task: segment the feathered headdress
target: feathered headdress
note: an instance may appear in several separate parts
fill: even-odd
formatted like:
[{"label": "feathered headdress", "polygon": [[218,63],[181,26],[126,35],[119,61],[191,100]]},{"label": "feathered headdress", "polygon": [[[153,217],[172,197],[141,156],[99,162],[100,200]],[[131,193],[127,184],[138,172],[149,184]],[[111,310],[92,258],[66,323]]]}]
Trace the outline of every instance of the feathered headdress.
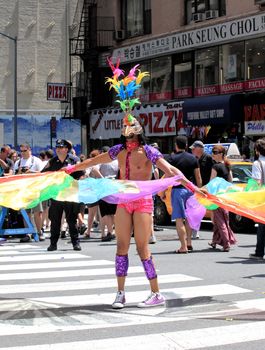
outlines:
[{"label": "feathered headdress", "polygon": [[140,83],[144,77],[149,76],[149,72],[141,72],[139,68],[139,64],[135,65],[129,72],[127,76],[124,75],[124,71],[119,68],[120,63],[120,59],[117,60],[116,66],[111,62],[113,61],[108,57],[108,63],[114,75],[110,78],[106,78],[106,83],[110,83],[110,90],[114,89],[119,99],[115,101],[118,102],[125,115],[123,120],[124,126],[137,126],[136,133],[141,133],[142,129],[139,123],[136,118],[132,114],[132,110],[134,106],[141,103],[139,99],[134,96],[137,89],[141,87]]}]

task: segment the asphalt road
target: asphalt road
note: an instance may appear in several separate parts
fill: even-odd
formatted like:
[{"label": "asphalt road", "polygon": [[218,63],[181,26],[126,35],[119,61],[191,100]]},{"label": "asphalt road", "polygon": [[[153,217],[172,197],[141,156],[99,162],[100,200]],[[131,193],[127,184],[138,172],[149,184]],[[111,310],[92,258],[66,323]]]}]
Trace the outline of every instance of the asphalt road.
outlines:
[{"label": "asphalt road", "polygon": [[95,232],[93,239],[81,241],[82,252],[74,252],[67,239],[61,240],[57,252],[47,252],[48,240],[44,242],[21,244],[18,239],[12,239],[0,245],[0,291],[1,295],[0,312],[0,349],[24,350],[47,349],[118,349],[216,349],[264,349],[265,331],[265,305],[264,262],[248,260],[248,254],[254,252],[256,234],[237,234],[238,244],[228,252],[210,249],[207,244],[211,237],[211,226],[204,226],[199,239],[193,241],[194,252],[184,255],[180,255],[173,253],[179,246],[173,225],[157,233],[157,243],[150,246],[158,272],[161,290],[167,300],[166,306],[152,309],[139,309],[136,305],[148,296],[149,290],[133,239],[130,251],[130,269],[128,274],[126,291],[127,305],[122,311],[113,310],[110,306],[114,299],[116,290],[116,283],[114,273],[115,241],[102,243]]}]

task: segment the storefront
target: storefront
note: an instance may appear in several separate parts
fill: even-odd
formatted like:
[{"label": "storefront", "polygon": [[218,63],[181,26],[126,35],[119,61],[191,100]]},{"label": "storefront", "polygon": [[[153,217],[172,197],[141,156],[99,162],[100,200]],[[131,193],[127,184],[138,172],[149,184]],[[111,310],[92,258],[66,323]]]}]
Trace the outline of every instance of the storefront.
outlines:
[{"label": "storefront", "polygon": [[265,137],[265,92],[258,93],[252,93],[246,94],[244,102],[244,125],[245,129],[244,131],[246,136],[254,140],[260,137]]},{"label": "storefront", "polygon": [[[148,143],[157,142],[162,152],[166,153],[174,148],[174,138],[182,125],[183,119],[182,110],[183,101],[177,102],[175,102],[160,104],[148,104],[137,107],[134,111],[134,116],[141,120],[143,127],[144,125],[145,134],[148,139]],[[92,147],[101,147],[104,145],[111,145],[117,142],[121,135],[121,132],[123,125],[124,112],[119,109],[112,109],[106,110],[106,109],[91,111],[90,118],[90,139]]]},{"label": "storefront", "polygon": [[[145,78],[139,91],[139,97],[143,105],[140,109],[139,116],[143,119],[147,134],[152,140],[157,138],[163,148],[172,147],[173,137],[177,134],[185,134],[192,139],[197,137],[203,139],[207,142],[215,142],[219,140],[241,143],[244,133],[244,96],[257,91],[263,91],[265,87],[265,17],[264,13],[259,14],[212,25],[193,29],[185,32],[180,32],[115,49],[112,54],[113,61],[120,57],[122,68],[127,72],[134,65],[139,63],[142,71],[147,71],[151,74],[149,78]],[[182,104],[185,118],[181,120],[182,112],[175,116],[175,123],[167,125],[165,112],[167,107],[177,104]],[[90,135],[91,139],[100,139],[93,134],[93,126],[97,121],[91,117]],[[156,112],[162,113],[163,117],[158,121]],[[101,65],[106,68],[106,60],[101,59]],[[110,132],[108,137],[113,138]]]},{"label": "storefront", "polygon": [[242,94],[236,94],[232,95],[229,95],[194,98],[185,100],[183,107],[183,120],[188,137],[192,139],[199,139],[203,140],[207,143],[218,142],[216,141],[227,142],[234,142],[241,138],[242,134],[243,107],[244,95]]}]

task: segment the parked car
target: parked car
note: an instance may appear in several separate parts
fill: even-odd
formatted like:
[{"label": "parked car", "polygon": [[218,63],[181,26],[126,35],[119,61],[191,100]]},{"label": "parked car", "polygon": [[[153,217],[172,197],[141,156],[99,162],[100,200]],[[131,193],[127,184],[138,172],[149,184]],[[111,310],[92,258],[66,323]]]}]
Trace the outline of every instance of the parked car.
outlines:
[{"label": "parked car", "polygon": [[[171,187],[166,192],[166,197],[164,201],[157,195],[155,198],[154,213],[154,222],[158,225],[166,225],[170,223],[172,210],[171,205]],[[252,163],[248,162],[237,161],[233,161],[231,166],[233,175],[233,183],[245,186],[248,180],[251,176],[252,167]],[[250,219],[230,212],[230,226],[234,232],[255,232],[255,222]],[[210,220],[209,210],[207,212],[204,220]]]}]

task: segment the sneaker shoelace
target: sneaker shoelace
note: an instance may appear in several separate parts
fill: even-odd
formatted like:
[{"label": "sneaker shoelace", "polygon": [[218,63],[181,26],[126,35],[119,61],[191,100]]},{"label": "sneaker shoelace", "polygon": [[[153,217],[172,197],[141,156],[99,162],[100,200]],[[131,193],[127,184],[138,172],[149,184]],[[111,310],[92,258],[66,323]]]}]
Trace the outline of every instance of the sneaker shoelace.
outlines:
[{"label": "sneaker shoelace", "polygon": [[146,303],[153,299],[154,297],[158,298],[159,294],[157,293],[152,292],[149,296],[145,301],[145,303]]},{"label": "sneaker shoelace", "polygon": [[113,303],[123,303],[124,295],[124,293],[118,292],[116,296],[115,302]]}]

